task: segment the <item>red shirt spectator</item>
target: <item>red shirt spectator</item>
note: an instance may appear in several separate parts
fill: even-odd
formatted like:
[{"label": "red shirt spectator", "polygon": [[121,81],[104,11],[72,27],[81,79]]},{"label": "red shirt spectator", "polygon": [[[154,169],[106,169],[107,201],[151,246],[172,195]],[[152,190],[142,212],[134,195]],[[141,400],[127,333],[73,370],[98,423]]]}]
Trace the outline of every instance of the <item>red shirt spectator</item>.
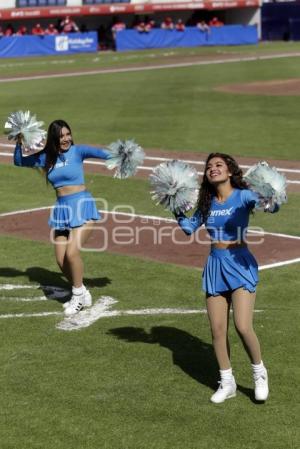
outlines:
[{"label": "red shirt spectator", "polygon": [[178,20],[175,27],[176,29],[176,30],[181,32],[185,31],[185,26],[182,20],[183,19],[178,19]]},{"label": "red shirt spectator", "polygon": [[126,24],[123,22],[118,18],[114,17],[113,19],[113,23],[111,27],[111,30],[113,42],[113,48],[115,51],[116,47],[116,41],[117,33],[118,33],[126,29]]},{"label": "red shirt spectator", "polygon": [[37,35],[41,36],[45,34],[43,29],[39,23],[37,23],[32,29],[32,35]]},{"label": "red shirt spectator", "polygon": [[174,24],[171,17],[166,17],[162,23],[161,26],[162,29],[171,30],[175,29],[174,28]]},{"label": "red shirt spectator", "polygon": [[111,29],[114,42],[116,39],[116,34],[121,31],[125,29],[126,29],[126,24],[120,20],[117,20],[113,25]]},{"label": "red shirt spectator", "polygon": [[125,23],[120,20],[119,20],[115,23],[114,24],[111,29],[112,29],[113,33],[114,33],[124,30],[126,27]]},{"label": "red shirt spectator", "polygon": [[46,29],[45,30],[45,35],[57,35],[58,33],[57,27],[56,29],[54,25],[55,24],[50,23]]},{"label": "red shirt spectator", "polygon": [[29,34],[27,32],[27,28],[24,26],[20,26],[16,34],[16,35],[21,36]]},{"label": "red shirt spectator", "polygon": [[14,30],[12,26],[12,25],[9,24],[9,26],[8,24],[4,32],[4,36],[12,36],[14,34]]},{"label": "red shirt spectator", "polygon": [[148,32],[152,30],[154,27],[155,29],[155,21],[153,20],[151,20],[145,23],[145,28],[146,32]]},{"label": "red shirt spectator", "polygon": [[213,26],[217,27],[222,26],[225,24],[216,17],[214,17],[210,20],[209,25],[209,26]]}]

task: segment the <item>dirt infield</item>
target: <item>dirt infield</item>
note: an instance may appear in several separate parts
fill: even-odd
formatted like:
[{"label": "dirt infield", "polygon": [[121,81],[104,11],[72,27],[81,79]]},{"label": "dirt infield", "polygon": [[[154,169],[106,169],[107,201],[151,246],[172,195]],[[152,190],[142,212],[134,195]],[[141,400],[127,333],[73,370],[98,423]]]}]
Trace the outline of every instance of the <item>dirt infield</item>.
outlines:
[{"label": "dirt infield", "polygon": [[[87,248],[96,252],[108,251],[114,253],[129,255],[153,260],[166,263],[174,263],[180,265],[200,268],[204,266],[204,262],[209,252],[210,245],[206,232],[203,228],[192,237],[187,237],[181,230],[174,221],[169,220],[138,217],[120,216],[103,213],[103,220],[99,222],[88,243]],[[249,234],[248,241],[249,247],[256,257],[260,265],[272,264],[298,258],[300,251],[300,238],[291,238],[273,235],[262,235]],[[48,242],[51,238],[47,222],[50,210],[37,210],[32,212],[0,216],[1,234],[11,235],[33,240]]]},{"label": "dirt infield", "polygon": [[218,86],[214,90],[221,92],[231,93],[238,94],[261,95],[291,96],[296,96],[300,95],[300,78],[296,78],[298,79],[279,80],[266,81],[234,84]]}]

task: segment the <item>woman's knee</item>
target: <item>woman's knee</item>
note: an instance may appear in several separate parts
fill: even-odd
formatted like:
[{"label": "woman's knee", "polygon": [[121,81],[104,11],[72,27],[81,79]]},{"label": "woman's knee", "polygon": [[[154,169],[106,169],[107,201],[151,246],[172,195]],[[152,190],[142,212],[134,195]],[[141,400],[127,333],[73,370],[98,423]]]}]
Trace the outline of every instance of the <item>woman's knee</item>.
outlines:
[{"label": "woman's knee", "polygon": [[212,336],[214,340],[219,340],[228,338],[227,337],[227,327],[222,323],[218,324],[216,324],[211,327]]},{"label": "woman's knee", "polygon": [[252,323],[244,322],[235,322],[235,327],[239,335],[243,337],[246,337],[254,332],[253,328]]},{"label": "woman's knee", "polygon": [[66,259],[71,263],[77,260],[80,260],[81,258],[79,250],[75,247],[71,247],[73,248],[68,248],[66,252]]}]

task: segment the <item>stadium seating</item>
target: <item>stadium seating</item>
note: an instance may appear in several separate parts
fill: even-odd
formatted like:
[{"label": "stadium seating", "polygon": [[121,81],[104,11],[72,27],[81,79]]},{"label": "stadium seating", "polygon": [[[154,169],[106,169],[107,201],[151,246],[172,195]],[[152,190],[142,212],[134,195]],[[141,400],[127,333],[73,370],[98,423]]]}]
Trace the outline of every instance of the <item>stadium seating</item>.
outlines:
[{"label": "stadium seating", "polygon": [[17,0],[17,7],[23,8],[26,7],[34,7],[53,6],[65,6],[67,2],[66,0]]}]

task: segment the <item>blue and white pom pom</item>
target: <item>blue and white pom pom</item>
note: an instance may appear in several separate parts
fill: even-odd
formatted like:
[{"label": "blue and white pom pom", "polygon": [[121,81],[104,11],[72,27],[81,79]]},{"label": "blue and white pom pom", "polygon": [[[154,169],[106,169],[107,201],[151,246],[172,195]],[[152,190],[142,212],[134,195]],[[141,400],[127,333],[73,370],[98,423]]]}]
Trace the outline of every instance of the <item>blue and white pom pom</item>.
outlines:
[{"label": "blue and white pom pom", "polygon": [[182,161],[176,160],[171,160],[173,161],[164,162],[153,169],[153,172],[150,176],[150,183],[155,190],[151,191],[152,197],[156,204],[160,204],[173,213],[185,212],[194,207],[197,201],[199,190],[198,174],[195,168]]},{"label": "blue and white pom pom", "polygon": [[279,206],[283,203],[287,203],[286,183],[286,179],[284,175],[279,173],[275,167],[270,167],[267,162],[263,161],[258,163],[252,167],[245,173],[244,178],[250,189],[258,193],[261,198],[261,203],[258,208],[268,209],[268,204],[271,205],[277,204]]},{"label": "blue and white pom pom", "polygon": [[136,143],[132,140],[127,140],[125,141],[119,140],[110,144],[108,148],[111,154],[111,158],[106,161],[106,165],[108,169],[116,169],[114,177],[124,179],[129,177],[135,174],[139,165],[142,165],[144,160],[145,154],[143,149]]},{"label": "blue and white pom pom", "polygon": [[37,120],[35,115],[31,115],[30,111],[18,111],[12,113],[8,116],[7,120],[4,126],[9,140],[17,140],[20,136],[25,150],[38,150],[42,148],[44,141],[46,137],[46,131],[42,127],[45,123]]}]

